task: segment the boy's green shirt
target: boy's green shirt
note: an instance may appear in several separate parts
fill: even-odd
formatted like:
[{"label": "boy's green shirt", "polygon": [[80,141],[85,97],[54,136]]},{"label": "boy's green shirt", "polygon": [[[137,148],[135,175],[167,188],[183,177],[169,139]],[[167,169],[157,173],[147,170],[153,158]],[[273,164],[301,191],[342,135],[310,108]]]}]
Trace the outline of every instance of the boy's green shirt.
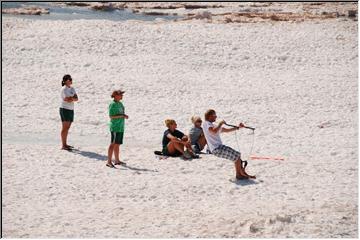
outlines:
[{"label": "boy's green shirt", "polygon": [[[121,114],[125,114],[125,110],[124,105],[120,102],[112,101],[109,105],[109,116],[113,116]],[[125,119],[123,118],[118,118],[114,119],[111,119],[110,122],[110,131],[113,132],[124,132]]]}]

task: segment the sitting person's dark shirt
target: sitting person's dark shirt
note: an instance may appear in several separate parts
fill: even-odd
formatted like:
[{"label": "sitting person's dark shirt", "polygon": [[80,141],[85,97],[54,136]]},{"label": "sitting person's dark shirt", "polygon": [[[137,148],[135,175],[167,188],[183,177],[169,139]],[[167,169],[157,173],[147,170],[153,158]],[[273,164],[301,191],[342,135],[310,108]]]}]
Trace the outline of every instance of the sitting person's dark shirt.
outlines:
[{"label": "sitting person's dark shirt", "polygon": [[170,133],[171,135],[180,139],[184,136],[184,135],[185,134],[180,131],[175,129],[174,133],[173,131],[172,133],[168,128],[164,133],[162,142],[163,146],[163,148],[165,148],[171,140],[166,136]]}]

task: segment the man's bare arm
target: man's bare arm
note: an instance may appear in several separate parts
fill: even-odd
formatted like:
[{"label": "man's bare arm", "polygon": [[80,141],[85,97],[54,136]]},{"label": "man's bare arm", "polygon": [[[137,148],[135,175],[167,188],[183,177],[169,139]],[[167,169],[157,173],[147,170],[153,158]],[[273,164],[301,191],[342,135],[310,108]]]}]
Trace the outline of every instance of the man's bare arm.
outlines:
[{"label": "man's bare arm", "polygon": [[220,131],[222,127],[222,125],[226,122],[222,120],[222,122],[221,120],[217,127],[211,127],[210,126],[209,131],[214,134],[218,133],[218,131]]}]

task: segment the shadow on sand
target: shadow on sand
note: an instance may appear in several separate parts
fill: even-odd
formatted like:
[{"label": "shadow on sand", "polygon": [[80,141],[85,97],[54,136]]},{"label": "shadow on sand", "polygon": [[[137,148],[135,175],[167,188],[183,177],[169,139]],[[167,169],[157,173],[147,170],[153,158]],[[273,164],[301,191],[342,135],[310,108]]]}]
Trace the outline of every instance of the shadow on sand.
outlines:
[{"label": "shadow on sand", "polygon": [[252,179],[248,179],[246,180],[240,180],[232,181],[237,185],[245,186],[249,185],[253,185],[258,184],[260,183]]},{"label": "shadow on sand", "polygon": [[107,156],[106,155],[102,155],[97,153],[87,151],[77,150],[75,150],[75,149],[70,152],[86,157],[91,159],[103,161],[107,160]]},{"label": "shadow on sand", "polygon": [[[75,149],[71,151],[71,152],[85,157],[99,161],[103,161],[107,160],[107,156],[92,152],[88,151],[76,150]],[[159,172],[156,170],[154,170],[143,168],[132,167],[127,164],[125,165],[121,165],[123,168],[135,171],[152,172]],[[118,168],[117,166],[116,170]]]},{"label": "shadow on sand", "polygon": [[156,170],[154,170],[143,168],[132,167],[127,164],[125,165],[120,165],[123,167],[130,170],[136,171],[151,172],[159,172]]}]

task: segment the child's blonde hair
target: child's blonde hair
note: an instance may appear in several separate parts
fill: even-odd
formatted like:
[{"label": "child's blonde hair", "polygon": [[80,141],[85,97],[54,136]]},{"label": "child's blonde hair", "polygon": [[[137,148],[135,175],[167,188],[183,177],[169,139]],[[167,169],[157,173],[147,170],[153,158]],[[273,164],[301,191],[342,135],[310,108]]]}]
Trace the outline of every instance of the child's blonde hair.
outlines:
[{"label": "child's blonde hair", "polygon": [[197,115],[193,116],[192,115],[191,120],[193,124],[198,121],[200,120],[201,122],[201,117],[199,116],[195,116]]},{"label": "child's blonde hair", "polygon": [[170,125],[171,125],[177,122],[174,121],[176,120],[170,119],[166,119],[165,122],[166,127],[168,127],[169,129]]}]

